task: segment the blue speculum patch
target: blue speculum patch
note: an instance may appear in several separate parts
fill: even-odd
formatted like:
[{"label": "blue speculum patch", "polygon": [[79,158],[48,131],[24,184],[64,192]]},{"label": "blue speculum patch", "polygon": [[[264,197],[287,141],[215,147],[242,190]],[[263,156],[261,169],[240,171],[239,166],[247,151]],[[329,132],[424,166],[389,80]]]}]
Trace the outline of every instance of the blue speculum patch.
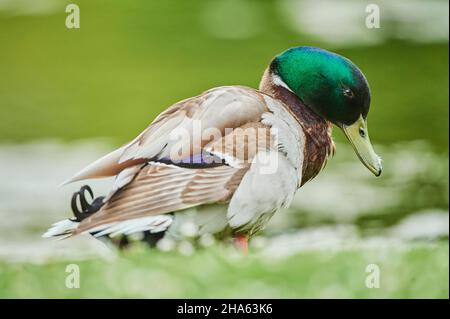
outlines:
[{"label": "blue speculum patch", "polygon": [[181,167],[196,168],[214,167],[221,165],[226,164],[225,160],[215,155],[205,152],[199,154],[195,154],[179,159],[173,159],[169,157],[164,157],[160,159],[156,160],[156,161],[161,163],[170,164]]}]

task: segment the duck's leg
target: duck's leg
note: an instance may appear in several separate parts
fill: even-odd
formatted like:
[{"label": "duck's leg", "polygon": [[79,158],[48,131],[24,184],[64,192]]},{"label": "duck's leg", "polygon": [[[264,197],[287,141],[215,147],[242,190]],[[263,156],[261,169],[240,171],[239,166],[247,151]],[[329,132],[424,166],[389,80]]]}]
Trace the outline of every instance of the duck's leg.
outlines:
[{"label": "duck's leg", "polygon": [[165,231],[154,233],[149,232],[151,231],[144,231],[143,233],[144,237],[143,237],[142,241],[146,242],[150,248],[152,248],[156,247],[157,243],[160,239],[164,237],[165,233]]},{"label": "duck's leg", "polygon": [[235,234],[233,237],[234,243],[239,250],[245,255],[249,254],[248,253],[248,235],[246,234]]},{"label": "duck's leg", "polygon": [[130,243],[127,236],[125,235],[124,235],[119,239],[121,240],[117,243],[117,247],[121,250],[125,250],[124,249],[128,248]]},{"label": "duck's leg", "polygon": [[[87,185],[83,185],[79,191],[74,193],[72,197],[71,203],[71,207],[74,215],[76,219],[76,221],[80,222],[86,218],[97,212],[104,204],[103,200],[105,196],[102,196],[95,198],[92,189]],[[87,201],[85,195],[87,191],[93,200],[90,204]],[[77,204],[78,199],[80,206],[80,210]]]}]

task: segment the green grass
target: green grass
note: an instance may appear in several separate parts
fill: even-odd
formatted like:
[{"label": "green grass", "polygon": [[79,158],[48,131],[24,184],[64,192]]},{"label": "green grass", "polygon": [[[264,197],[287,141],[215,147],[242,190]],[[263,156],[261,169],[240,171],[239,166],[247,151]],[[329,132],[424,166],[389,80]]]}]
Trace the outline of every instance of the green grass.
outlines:
[{"label": "green grass", "polygon": [[[448,266],[449,248],[447,241],[429,244],[414,244],[407,248],[390,248],[333,252],[328,251],[304,252],[288,258],[280,260],[254,255],[243,257],[221,247],[216,247],[198,251],[191,256],[182,256],[175,253],[166,253],[148,250],[138,247],[119,256],[113,260],[57,261],[42,265],[11,263],[0,263],[0,297],[73,298],[100,298],[104,297],[119,298],[231,298],[236,297],[259,298],[267,297],[280,298],[448,298],[449,280]],[[72,262],[80,266],[80,289],[65,288],[65,267]],[[368,264],[377,264],[380,268],[380,288],[368,289],[365,284],[367,274],[365,270]]]}]

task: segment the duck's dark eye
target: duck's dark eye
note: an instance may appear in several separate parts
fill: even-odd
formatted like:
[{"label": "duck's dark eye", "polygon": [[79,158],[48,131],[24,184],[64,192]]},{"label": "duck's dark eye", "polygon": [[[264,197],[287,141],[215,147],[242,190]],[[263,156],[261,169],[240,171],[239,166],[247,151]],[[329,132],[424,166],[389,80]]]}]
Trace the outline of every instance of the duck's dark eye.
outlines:
[{"label": "duck's dark eye", "polygon": [[366,134],[364,129],[361,127],[359,129],[359,133],[362,138],[365,138]]},{"label": "duck's dark eye", "polygon": [[343,95],[347,97],[348,98],[352,99],[354,96],[354,94],[352,90],[348,88],[347,88],[343,90]]}]

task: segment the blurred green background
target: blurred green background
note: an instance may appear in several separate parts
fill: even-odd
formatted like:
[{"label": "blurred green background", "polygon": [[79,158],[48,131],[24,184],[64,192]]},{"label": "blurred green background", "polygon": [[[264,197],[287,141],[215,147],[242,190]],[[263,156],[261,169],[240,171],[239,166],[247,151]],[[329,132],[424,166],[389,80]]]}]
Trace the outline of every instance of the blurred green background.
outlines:
[{"label": "blurred green background", "polygon": [[[2,74],[0,81],[1,118],[5,119],[0,128],[0,137],[5,141],[20,141],[48,137],[75,139],[97,136],[113,137],[119,142],[126,142],[137,134],[161,111],[173,103],[215,86],[237,84],[257,87],[265,67],[275,55],[292,46],[309,45],[329,48],[328,44],[310,35],[300,34],[290,26],[288,19],[278,8],[276,1],[244,1],[251,7],[239,17],[233,16],[242,8],[230,6],[230,12],[225,11],[209,20],[207,16],[222,8],[210,8],[215,1],[121,1],[98,0],[94,1],[77,1],[81,9],[81,29],[65,29],[65,16],[63,1],[59,2],[56,11],[40,15],[10,15],[0,10],[0,38],[2,45],[0,52],[0,67]],[[373,94],[373,101],[370,116],[370,129],[375,143],[391,143],[405,140],[426,139],[443,152],[448,149],[448,43],[430,43],[422,44],[388,37],[382,45],[336,48],[335,51],[348,57],[362,69],[369,80]],[[232,28],[233,24],[257,30],[246,36],[236,38],[212,35],[208,28],[223,28]],[[380,33],[390,26],[383,23],[382,27],[367,32]],[[362,12],[360,20],[363,29],[366,14]],[[227,3],[239,3],[236,1],[217,1]],[[249,19],[248,25],[239,19]]]},{"label": "blurred green background", "polygon": [[[448,221],[448,132],[449,128],[448,1],[380,1],[381,29],[367,29],[365,25],[367,1],[294,1],[257,0],[163,1],[77,0],[81,13],[81,29],[66,29],[64,7],[70,2],[45,0],[0,0],[0,148],[1,178],[10,182],[0,188],[0,213],[4,218],[0,254],[0,297],[234,297],[448,297],[448,227],[441,230],[442,220]],[[69,152],[81,142],[106,137],[108,143],[90,147],[92,158],[133,138],[160,112],[173,103],[216,86],[237,84],[257,87],[263,72],[272,57],[290,47],[299,45],[317,46],[337,52],[351,59],[363,70],[371,86],[372,100],[369,123],[371,138],[383,157],[386,174],[380,180],[369,177],[350,150],[340,132],[335,131],[338,153],[318,179],[305,187],[304,197],[299,196],[298,203],[262,235],[267,238],[299,230],[327,226],[351,225],[356,235],[388,238],[393,229],[419,228],[419,234],[405,234],[407,250],[398,248],[398,242],[377,247],[353,247],[350,252],[343,250],[324,260],[324,250],[302,252],[278,261],[274,271],[262,261],[266,258],[252,256],[241,269],[231,261],[234,255],[221,246],[186,257],[171,253],[148,252],[140,249],[113,262],[85,261],[87,289],[69,291],[63,287],[61,259],[36,265],[33,258],[11,262],[12,252],[26,236],[33,242],[48,223],[68,216],[67,193],[61,207],[45,203],[37,189],[45,184],[49,193],[55,192],[56,184],[88,162],[85,154],[65,172],[51,175],[65,161],[51,162],[61,158],[61,148],[70,161],[77,157],[77,152]],[[372,260],[385,264],[391,283],[376,291],[368,291],[353,273]],[[178,274],[165,282],[170,287],[159,293],[136,287],[140,280],[151,286],[155,273]],[[204,277],[184,276],[176,266],[188,259],[193,271],[206,259],[213,270]],[[112,277],[146,267],[148,271],[130,279],[134,283],[127,293],[127,284],[101,285]],[[331,197],[317,194],[320,189],[334,193],[354,204],[351,208]],[[238,283],[230,289],[221,277],[231,272],[230,280],[246,283],[244,291]],[[329,272],[329,265],[334,276],[316,283],[310,278],[318,278]],[[94,276],[103,267],[111,267],[109,275]],[[19,205],[37,198],[42,200],[25,208]],[[418,215],[426,217],[422,228],[420,219],[405,220]],[[9,221],[13,214],[20,222]],[[214,282],[214,288],[207,287],[207,282]],[[35,171],[47,172],[35,177]],[[58,146],[47,146],[53,140]]]}]

